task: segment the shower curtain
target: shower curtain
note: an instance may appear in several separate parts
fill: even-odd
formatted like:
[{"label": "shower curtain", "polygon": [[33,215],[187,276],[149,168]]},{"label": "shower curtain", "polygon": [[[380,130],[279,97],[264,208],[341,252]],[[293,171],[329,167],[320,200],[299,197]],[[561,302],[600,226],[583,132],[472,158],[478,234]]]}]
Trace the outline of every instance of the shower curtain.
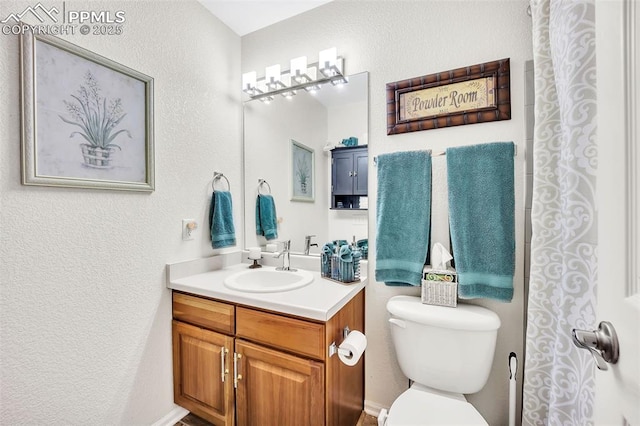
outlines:
[{"label": "shower curtain", "polygon": [[589,353],[576,347],[571,340],[571,328],[594,329],[595,317],[597,265],[597,232],[595,197],[597,149],[596,144],[596,108],[595,9],[594,0],[531,0],[533,28],[535,91],[534,163],[533,180],[531,264],[527,319],[526,348],[523,388],[523,425],[592,425],[594,394],[594,364]]}]

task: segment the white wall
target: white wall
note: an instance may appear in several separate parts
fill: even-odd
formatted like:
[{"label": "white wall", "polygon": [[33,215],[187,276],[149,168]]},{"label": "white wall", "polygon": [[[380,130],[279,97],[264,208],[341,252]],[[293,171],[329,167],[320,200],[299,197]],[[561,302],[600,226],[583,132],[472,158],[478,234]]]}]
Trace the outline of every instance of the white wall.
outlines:
[{"label": "white wall", "polygon": [[[532,57],[530,19],[526,13],[527,1],[446,1],[358,2],[338,0],[276,25],[242,37],[242,71],[258,70],[275,63],[287,64],[290,59],[302,55],[313,57],[322,49],[336,45],[340,55],[345,57],[346,74],[370,71],[369,157],[392,151],[430,148],[439,151],[451,146],[497,141],[513,141],[517,144],[516,171],[516,271],[514,300],[508,304],[483,300],[478,303],[497,311],[502,321],[492,374],[484,390],[468,397],[490,424],[506,424],[508,416],[508,354],[515,351],[523,365],[523,339],[524,163],[525,139],[524,100],[524,62]],[[511,57],[511,92],[512,120],[424,131],[392,136],[386,136],[386,109],[385,84],[391,82],[499,59]],[[387,323],[386,301],[395,294],[418,294],[418,289],[389,287],[372,280],[366,291],[366,326],[369,344],[366,354],[366,400],[371,407],[388,406],[408,385],[395,360]],[[375,252],[375,196],[369,199],[369,234],[371,253]],[[369,194],[376,193],[375,169],[370,165]],[[369,276],[373,277],[376,261],[370,260]]]},{"label": "white wall", "polygon": [[[124,34],[117,36],[76,35],[62,38],[155,78],[155,157],[156,191],[150,194],[63,188],[27,187],[20,185],[20,104],[19,37],[0,34],[0,281],[0,424],[151,424],[173,409],[170,293],[165,284],[165,263],[213,255],[205,230],[213,170],[227,174],[236,200],[234,215],[241,245],[241,176],[240,39],[195,1],[131,2],[66,0],[66,10],[125,10]],[[200,225],[195,241],[181,241],[182,218],[196,218]],[[23,11],[33,1],[2,1],[0,16]],[[62,3],[42,1],[48,7]]]}]

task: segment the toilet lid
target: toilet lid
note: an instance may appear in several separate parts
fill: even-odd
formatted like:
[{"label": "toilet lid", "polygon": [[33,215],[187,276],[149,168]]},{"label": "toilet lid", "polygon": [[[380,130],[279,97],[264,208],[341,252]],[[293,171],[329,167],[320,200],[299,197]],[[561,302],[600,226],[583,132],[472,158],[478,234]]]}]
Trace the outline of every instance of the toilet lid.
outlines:
[{"label": "toilet lid", "polygon": [[488,424],[476,409],[466,401],[419,390],[411,388],[398,397],[391,406],[385,426],[452,425],[481,425],[488,426]]}]

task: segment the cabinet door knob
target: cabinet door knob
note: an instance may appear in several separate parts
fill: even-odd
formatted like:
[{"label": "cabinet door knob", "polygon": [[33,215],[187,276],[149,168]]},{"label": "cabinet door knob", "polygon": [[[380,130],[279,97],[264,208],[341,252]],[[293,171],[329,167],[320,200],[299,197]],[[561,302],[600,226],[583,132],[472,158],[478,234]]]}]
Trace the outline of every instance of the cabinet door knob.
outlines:
[{"label": "cabinet door knob", "polygon": [[351,171],[349,171],[349,177],[353,177],[353,172]]},{"label": "cabinet door knob", "polygon": [[353,174],[354,177],[357,176],[357,171],[354,171]]}]

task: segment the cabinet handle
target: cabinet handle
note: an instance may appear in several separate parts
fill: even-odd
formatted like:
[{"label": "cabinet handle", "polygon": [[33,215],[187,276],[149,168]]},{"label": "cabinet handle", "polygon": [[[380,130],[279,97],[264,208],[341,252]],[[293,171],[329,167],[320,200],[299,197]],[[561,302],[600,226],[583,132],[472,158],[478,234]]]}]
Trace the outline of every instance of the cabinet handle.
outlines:
[{"label": "cabinet handle", "polygon": [[238,360],[242,358],[242,355],[234,352],[234,388],[237,388],[238,382],[238,381],[242,379],[242,375],[240,374],[239,373],[239,369]]},{"label": "cabinet handle", "polygon": [[357,171],[354,171],[353,174],[354,177],[358,176],[357,175]]},{"label": "cabinet handle", "polygon": [[353,177],[353,172],[351,171],[349,171],[349,177]]},{"label": "cabinet handle", "polygon": [[221,348],[221,380],[224,384],[225,380],[225,377],[228,372],[226,368],[226,362],[225,357],[226,359],[226,354],[228,351],[223,345]]}]

